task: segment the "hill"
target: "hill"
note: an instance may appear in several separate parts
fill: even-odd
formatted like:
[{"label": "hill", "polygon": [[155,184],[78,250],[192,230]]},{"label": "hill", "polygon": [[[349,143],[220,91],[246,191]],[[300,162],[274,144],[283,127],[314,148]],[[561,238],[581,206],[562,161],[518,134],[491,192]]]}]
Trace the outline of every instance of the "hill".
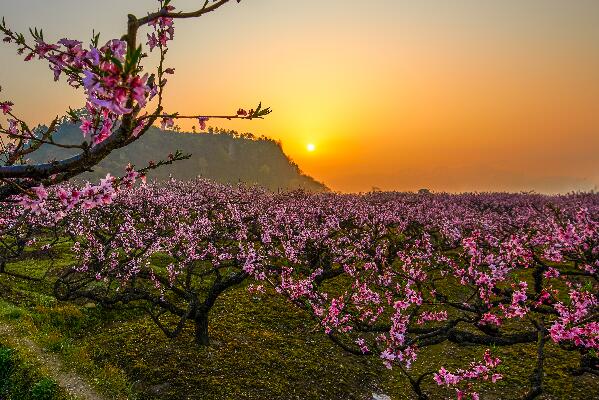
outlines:
[{"label": "hill", "polygon": [[[257,184],[272,190],[284,190],[303,189],[315,192],[329,191],[324,184],[303,173],[300,169],[283,151],[280,143],[265,137],[257,138],[250,134],[239,135],[235,132],[220,131],[208,133],[187,133],[161,130],[153,126],[144,136],[125,148],[114,151],[91,172],[81,175],[80,179],[93,181],[102,178],[108,173],[117,176],[122,175],[126,165],[130,162],[138,167],[144,167],[151,161],[167,159],[168,155],[178,150],[191,155],[191,159],[179,161],[169,166],[164,166],[147,174],[150,179],[163,180],[173,177],[182,180],[192,179],[200,176],[223,183],[238,183]],[[63,123],[55,137],[55,142],[63,144],[79,144],[84,140],[77,124]],[[32,162],[43,162],[55,159],[61,159],[74,154],[74,150],[57,148],[53,146],[43,146],[32,158]]]}]

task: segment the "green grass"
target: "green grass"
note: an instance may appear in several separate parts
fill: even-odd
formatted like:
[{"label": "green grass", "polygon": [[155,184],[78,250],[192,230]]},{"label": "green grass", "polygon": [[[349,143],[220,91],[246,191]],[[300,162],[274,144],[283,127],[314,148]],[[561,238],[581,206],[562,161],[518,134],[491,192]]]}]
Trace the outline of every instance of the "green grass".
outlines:
[{"label": "green grass", "polygon": [[0,399],[15,400],[73,400],[57,384],[54,380],[43,375],[40,366],[30,361],[25,354],[15,349],[4,346],[0,339]]},{"label": "green grass", "polygon": [[[57,301],[51,296],[54,271],[72,261],[66,250],[62,257],[56,261],[27,258],[9,267],[41,277],[50,269],[47,279],[32,283],[0,275],[0,320],[11,324],[44,348],[59,355],[65,364],[87,377],[89,382],[110,399],[266,399],[367,399],[374,392],[387,394],[394,399],[412,399],[413,395],[406,380],[397,369],[387,370],[377,358],[348,355],[330,342],[308,316],[278,296],[268,294],[256,297],[241,287],[226,293],[217,302],[210,316],[211,346],[202,348],[193,344],[193,331],[190,325],[178,339],[167,339],[150,319],[131,310],[103,310],[88,303],[66,303]],[[546,390],[545,399],[588,399],[590,393],[599,393],[599,382],[595,376],[570,377],[567,372],[578,364],[576,357],[550,344],[547,349]],[[495,349],[503,361],[501,368],[506,378],[494,386],[488,385],[481,391],[483,399],[518,398],[526,392],[530,373],[535,360],[534,344]],[[414,373],[421,373],[444,366],[449,369],[461,367],[481,356],[485,348],[476,346],[458,348],[450,343],[423,349],[413,369]],[[422,387],[435,398],[451,397],[454,393],[438,387],[433,383],[426,383]]]}]

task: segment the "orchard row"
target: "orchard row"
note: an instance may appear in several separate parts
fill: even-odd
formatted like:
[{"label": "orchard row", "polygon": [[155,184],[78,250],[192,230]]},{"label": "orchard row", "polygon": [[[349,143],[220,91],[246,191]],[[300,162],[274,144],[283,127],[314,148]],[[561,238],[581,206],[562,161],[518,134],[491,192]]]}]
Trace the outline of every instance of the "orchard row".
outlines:
[{"label": "orchard row", "polygon": [[[460,346],[473,344],[489,347],[529,344],[538,350],[537,368],[531,371],[530,399],[542,391],[546,344],[550,341],[580,356],[580,373],[597,374],[599,339],[599,194],[548,196],[532,194],[432,194],[374,193],[353,195],[294,192],[275,194],[253,187],[222,185],[203,180],[134,186],[134,172],[119,190],[110,190],[110,185],[82,188],[62,187],[43,194],[36,204],[8,206],[2,211],[3,257],[6,262],[26,246],[49,248],[54,242],[68,240],[78,262],[62,273],[55,286],[56,297],[65,300],[85,298],[105,306],[120,304],[141,305],[168,336],[177,336],[188,323],[194,324],[198,344],[208,344],[209,313],[221,293],[237,285],[247,285],[251,291],[277,293],[304,310],[321,326],[323,333],[348,352],[379,357],[389,367],[398,366],[408,374],[421,349],[448,341]],[[501,361],[487,350],[480,361],[451,372],[437,364],[432,380],[456,390],[459,397],[477,398],[481,381],[495,382],[503,377],[497,368]],[[427,398],[420,387],[422,379],[410,377],[417,396]]]}]

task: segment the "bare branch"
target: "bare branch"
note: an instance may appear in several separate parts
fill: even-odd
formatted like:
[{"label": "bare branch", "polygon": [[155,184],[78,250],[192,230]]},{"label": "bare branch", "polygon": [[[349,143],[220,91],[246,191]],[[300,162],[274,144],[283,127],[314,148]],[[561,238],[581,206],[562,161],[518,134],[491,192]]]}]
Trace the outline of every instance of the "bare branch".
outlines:
[{"label": "bare branch", "polygon": [[[175,18],[181,19],[188,18],[196,18],[208,13],[212,12],[216,10],[231,0],[219,0],[219,1],[209,6],[208,5],[208,1],[205,2],[203,7],[197,11],[189,12],[175,12],[177,13],[162,11],[150,14],[143,18],[137,20],[138,26],[140,26],[162,17]],[[238,4],[241,0],[237,0]]]}]

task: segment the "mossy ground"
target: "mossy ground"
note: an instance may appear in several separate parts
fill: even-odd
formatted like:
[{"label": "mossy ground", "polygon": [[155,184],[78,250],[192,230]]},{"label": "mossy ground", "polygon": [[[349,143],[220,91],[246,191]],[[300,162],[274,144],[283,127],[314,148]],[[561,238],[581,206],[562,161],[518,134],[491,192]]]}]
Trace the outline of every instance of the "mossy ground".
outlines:
[{"label": "mossy ground", "polygon": [[[333,344],[304,313],[274,294],[255,296],[242,287],[227,292],[219,299],[210,316],[211,346],[199,347],[193,343],[193,330],[191,326],[177,339],[168,339],[156,328],[151,320],[133,309],[104,310],[91,304],[58,302],[50,295],[55,271],[73,261],[65,250],[55,262],[37,257],[25,258],[9,268],[38,277],[46,275],[40,282],[31,282],[0,275],[0,320],[10,324],[48,350],[57,354],[65,363],[85,377],[101,392],[111,399],[326,399],[370,399],[373,392],[387,394],[393,399],[414,399],[407,381],[398,369],[387,370],[377,358],[349,355]],[[577,357],[549,344],[547,349],[546,392],[543,399],[590,399],[599,395],[599,380],[593,376],[571,377],[568,372],[577,366]],[[522,345],[496,349],[496,354],[503,358],[501,369],[506,378],[493,386],[488,385],[481,389],[482,399],[519,398],[526,392],[530,373],[533,369],[535,345]],[[423,349],[413,369],[415,373],[436,370],[441,366],[451,369],[480,358],[485,348],[476,346],[459,348],[449,343]],[[453,393],[437,386],[429,380],[423,388],[435,398],[451,398]]]}]

